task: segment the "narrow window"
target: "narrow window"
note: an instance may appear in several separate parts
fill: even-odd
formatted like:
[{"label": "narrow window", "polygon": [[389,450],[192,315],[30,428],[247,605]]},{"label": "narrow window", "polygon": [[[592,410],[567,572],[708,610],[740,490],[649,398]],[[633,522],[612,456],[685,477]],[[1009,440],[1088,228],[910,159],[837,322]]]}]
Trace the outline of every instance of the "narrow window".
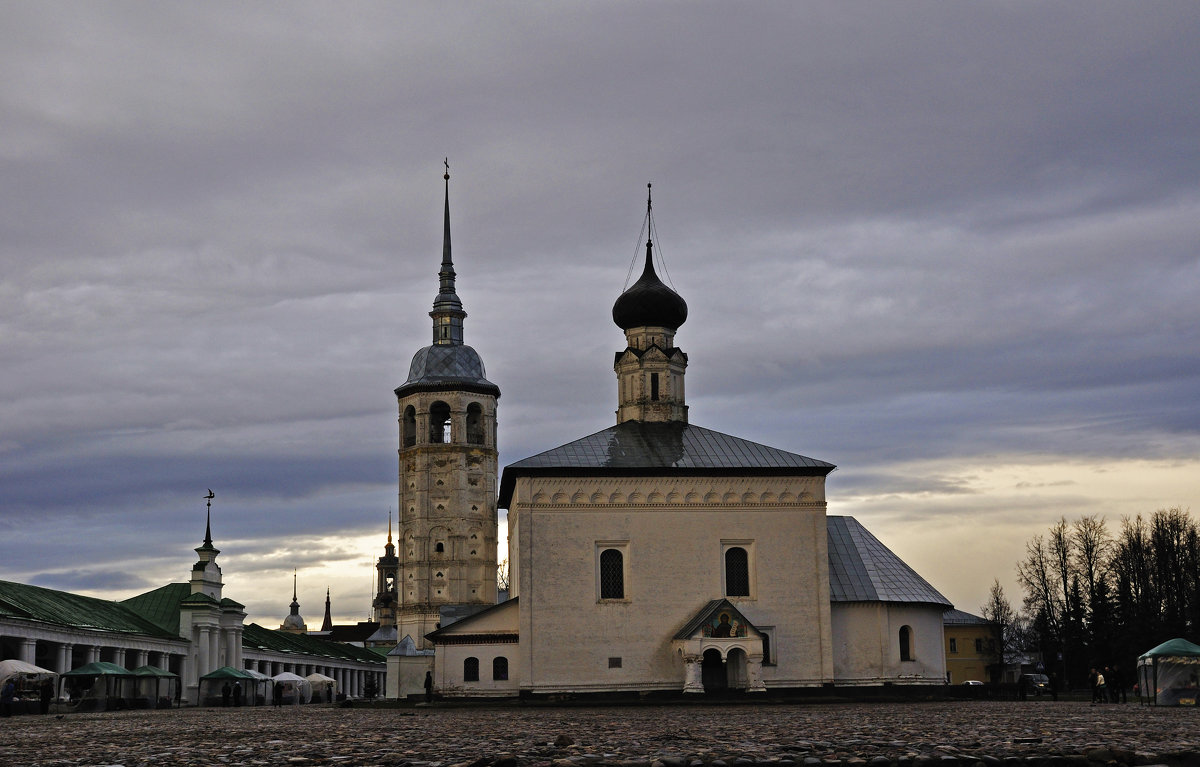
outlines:
[{"label": "narrow window", "polygon": [[477,658],[473,657],[464,658],[463,669],[463,678],[464,682],[479,682],[479,662]]},{"label": "narrow window", "polygon": [[982,638],[975,638],[975,652],[981,654],[983,651],[983,642]]},{"label": "narrow window", "polygon": [[912,629],[908,626],[902,626],[899,631],[899,648],[901,661],[913,661],[912,650]]},{"label": "narrow window", "polygon": [[659,373],[651,373],[651,400],[656,402],[659,398]]},{"label": "narrow window", "polygon": [[445,402],[437,401],[431,406],[429,414],[429,430],[431,443],[449,443],[451,439],[451,427],[450,408]]},{"label": "narrow window", "polygon": [[467,442],[471,444],[484,444],[484,432],[482,410],[481,406],[477,403],[473,403],[467,407],[467,419],[466,423],[467,433]]},{"label": "narrow window", "polygon": [[744,548],[734,546],[725,551],[725,574],[726,596],[750,596],[748,554]]},{"label": "narrow window", "polygon": [[949,653],[957,653],[958,651],[957,646],[957,642],[956,638],[949,638]]},{"label": "narrow window", "polygon": [[623,556],[618,549],[605,549],[600,556],[600,599],[624,599],[624,579]]},{"label": "narrow window", "polygon": [[763,631],[761,633],[762,649],[762,665],[774,665],[771,653],[771,638],[769,633]]},{"label": "narrow window", "polygon": [[415,408],[410,405],[404,410],[402,435],[404,447],[410,447],[416,445],[416,429]]},{"label": "narrow window", "polygon": [[493,659],[493,680],[498,681],[508,680],[508,661],[506,657],[497,657]]}]

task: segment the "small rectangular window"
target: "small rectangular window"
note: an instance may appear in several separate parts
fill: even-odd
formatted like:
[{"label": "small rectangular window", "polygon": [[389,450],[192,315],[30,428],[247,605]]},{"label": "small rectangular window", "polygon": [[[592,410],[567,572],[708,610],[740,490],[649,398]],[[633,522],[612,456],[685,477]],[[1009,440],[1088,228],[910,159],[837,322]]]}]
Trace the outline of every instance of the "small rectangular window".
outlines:
[{"label": "small rectangular window", "polygon": [[949,653],[958,653],[957,644],[957,640],[954,638],[949,638]]},{"label": "small rectangular window", "polygon": [[975,653],[983,653],[983,640],[980,638],[975,638]]},{"label": "small rectangular window", "polygon": [[656,402],[659,398],[659,373],[651,373],[651,400]]},{"label": "small rectangular window", "polygon": [[608,657],[608,668],[612,669],[615,668],[622,668],[622,657]]}]

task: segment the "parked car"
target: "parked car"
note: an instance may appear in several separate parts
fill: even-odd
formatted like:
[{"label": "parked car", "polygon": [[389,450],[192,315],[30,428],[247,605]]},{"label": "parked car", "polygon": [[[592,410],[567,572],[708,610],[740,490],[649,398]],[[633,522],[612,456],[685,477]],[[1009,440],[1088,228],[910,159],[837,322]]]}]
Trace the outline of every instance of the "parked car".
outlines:
[{"label": "parked car", "polygon": [[983,686],[984,682],[977,680],[968,680],[961,683],[965,686]]},{"label": "parked car", "polygon": [[1048,677],[1044,674],[1036,673],[1030,674],[1022,674],[1019,683],[1023,691],[1027,694],[1031,693],[1037,696],[1050,692],[1050,682]]}]

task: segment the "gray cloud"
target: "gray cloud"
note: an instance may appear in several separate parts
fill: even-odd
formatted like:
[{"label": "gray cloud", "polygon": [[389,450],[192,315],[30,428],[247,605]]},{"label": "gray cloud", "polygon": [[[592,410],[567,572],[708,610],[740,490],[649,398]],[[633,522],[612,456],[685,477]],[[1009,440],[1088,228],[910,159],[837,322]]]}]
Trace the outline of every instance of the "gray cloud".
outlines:
[{"label": "gray cloud", "polygon": [[[914,460],[986,464],[997,456],[1030,456],[1049,463],[1149,459],[1191,464],[1200,445],[1198,261],[1200,76],[1193,63],[1200,13],[1193,4],[1046,6],[916,4],[853,6],[833,2],[732,9],[722,4],[576,7],[519,4],[482,7],[290,4],[287,15],[267,6],[37,3],[0,8],[0,174],[0,530],[20,544],[0,564],[0,578],[61,572],[62,532],[104,545],[81,581],[140,562],[148,583],[182,579],[200,537],[203,490],[216,488],[227,573],[278,561],[346,563],[346,583],[367,589],[352,552],[312,541],[377,532],[394,498],[395,388],[426,339],[441,242],[441,157],[451,157],[454,246],[468,334],[501,390],[501,464],[609,426],[615,404],[611,357],[624,343],[608,312],[637,253],[646,181],[655,182],[655,221],[671,278],[692,309],[677,339],[690,356],[688,387],[693,422],[837,463],[830,492],[872,498],[881,525],[916,494],[953,497],[996,520],[1030,519],[1016,499],[976,497],[956,474],[905,475]],[[255,598],[255,609],[282,616],[288,597],[282,596]],[[116,577],[91,580],[106,593],[141,587]],[[1046,518],[1087,505],[1066,500]],[[979,572],[979,602],[994,577]]]}]

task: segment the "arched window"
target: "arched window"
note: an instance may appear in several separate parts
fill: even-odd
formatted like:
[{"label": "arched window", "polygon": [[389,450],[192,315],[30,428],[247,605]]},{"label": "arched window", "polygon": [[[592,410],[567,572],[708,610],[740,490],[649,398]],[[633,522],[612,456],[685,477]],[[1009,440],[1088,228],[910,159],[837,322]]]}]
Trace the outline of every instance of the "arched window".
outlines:
[{"label": "arched window", "polygon": [[900,628],[899,633],[899,652],[901,661],[913,661],[912,644],[912,629],[906,625]]},{"label": "arched window", "polygon": [[463,678],[464,682],[479,682],[479,662],[477,658],[473,657],[466,657],[463,663]]},{"label": "arched window", "polygon": [[749,570],[749,563],[747,551],[741,547],[731,547],[725,551],[725,590],[726,596],[750,596]]},{"label": "arched window", "polygon": [[405,410],[403,415],[402,438],[402,446],[407,447],[415,446],[416,441],[416,429],[415,408],[410,404]]},{"label": "arched window", "polygon": [[451,439],[451,427],[450,408],[445,402],[437,401],[430,407],[429,420],[430,443],[449,443]]},{"label": "arched window", "polygon": [[444,542],[438,541],[435,545],[435,552],[440,553],[444,553],[445,548],[444,547]]},{"label": "arched window", "polygon": [[623,556],[620,550],[609,548],[600,553],[600,599],[624,599],[624,579]]},{"label": "arched window", "polygon": [[493,659],[493,680],[502,681],[508,679],[508,661],[506,657],[497,657]]},{"label": "arched window", "polygon": [[467,407],[466,416],[467,442],[471,444],[484,444],[485,439],[483,423],[483,415],[481,406],[477,403],[472,403]]}]

